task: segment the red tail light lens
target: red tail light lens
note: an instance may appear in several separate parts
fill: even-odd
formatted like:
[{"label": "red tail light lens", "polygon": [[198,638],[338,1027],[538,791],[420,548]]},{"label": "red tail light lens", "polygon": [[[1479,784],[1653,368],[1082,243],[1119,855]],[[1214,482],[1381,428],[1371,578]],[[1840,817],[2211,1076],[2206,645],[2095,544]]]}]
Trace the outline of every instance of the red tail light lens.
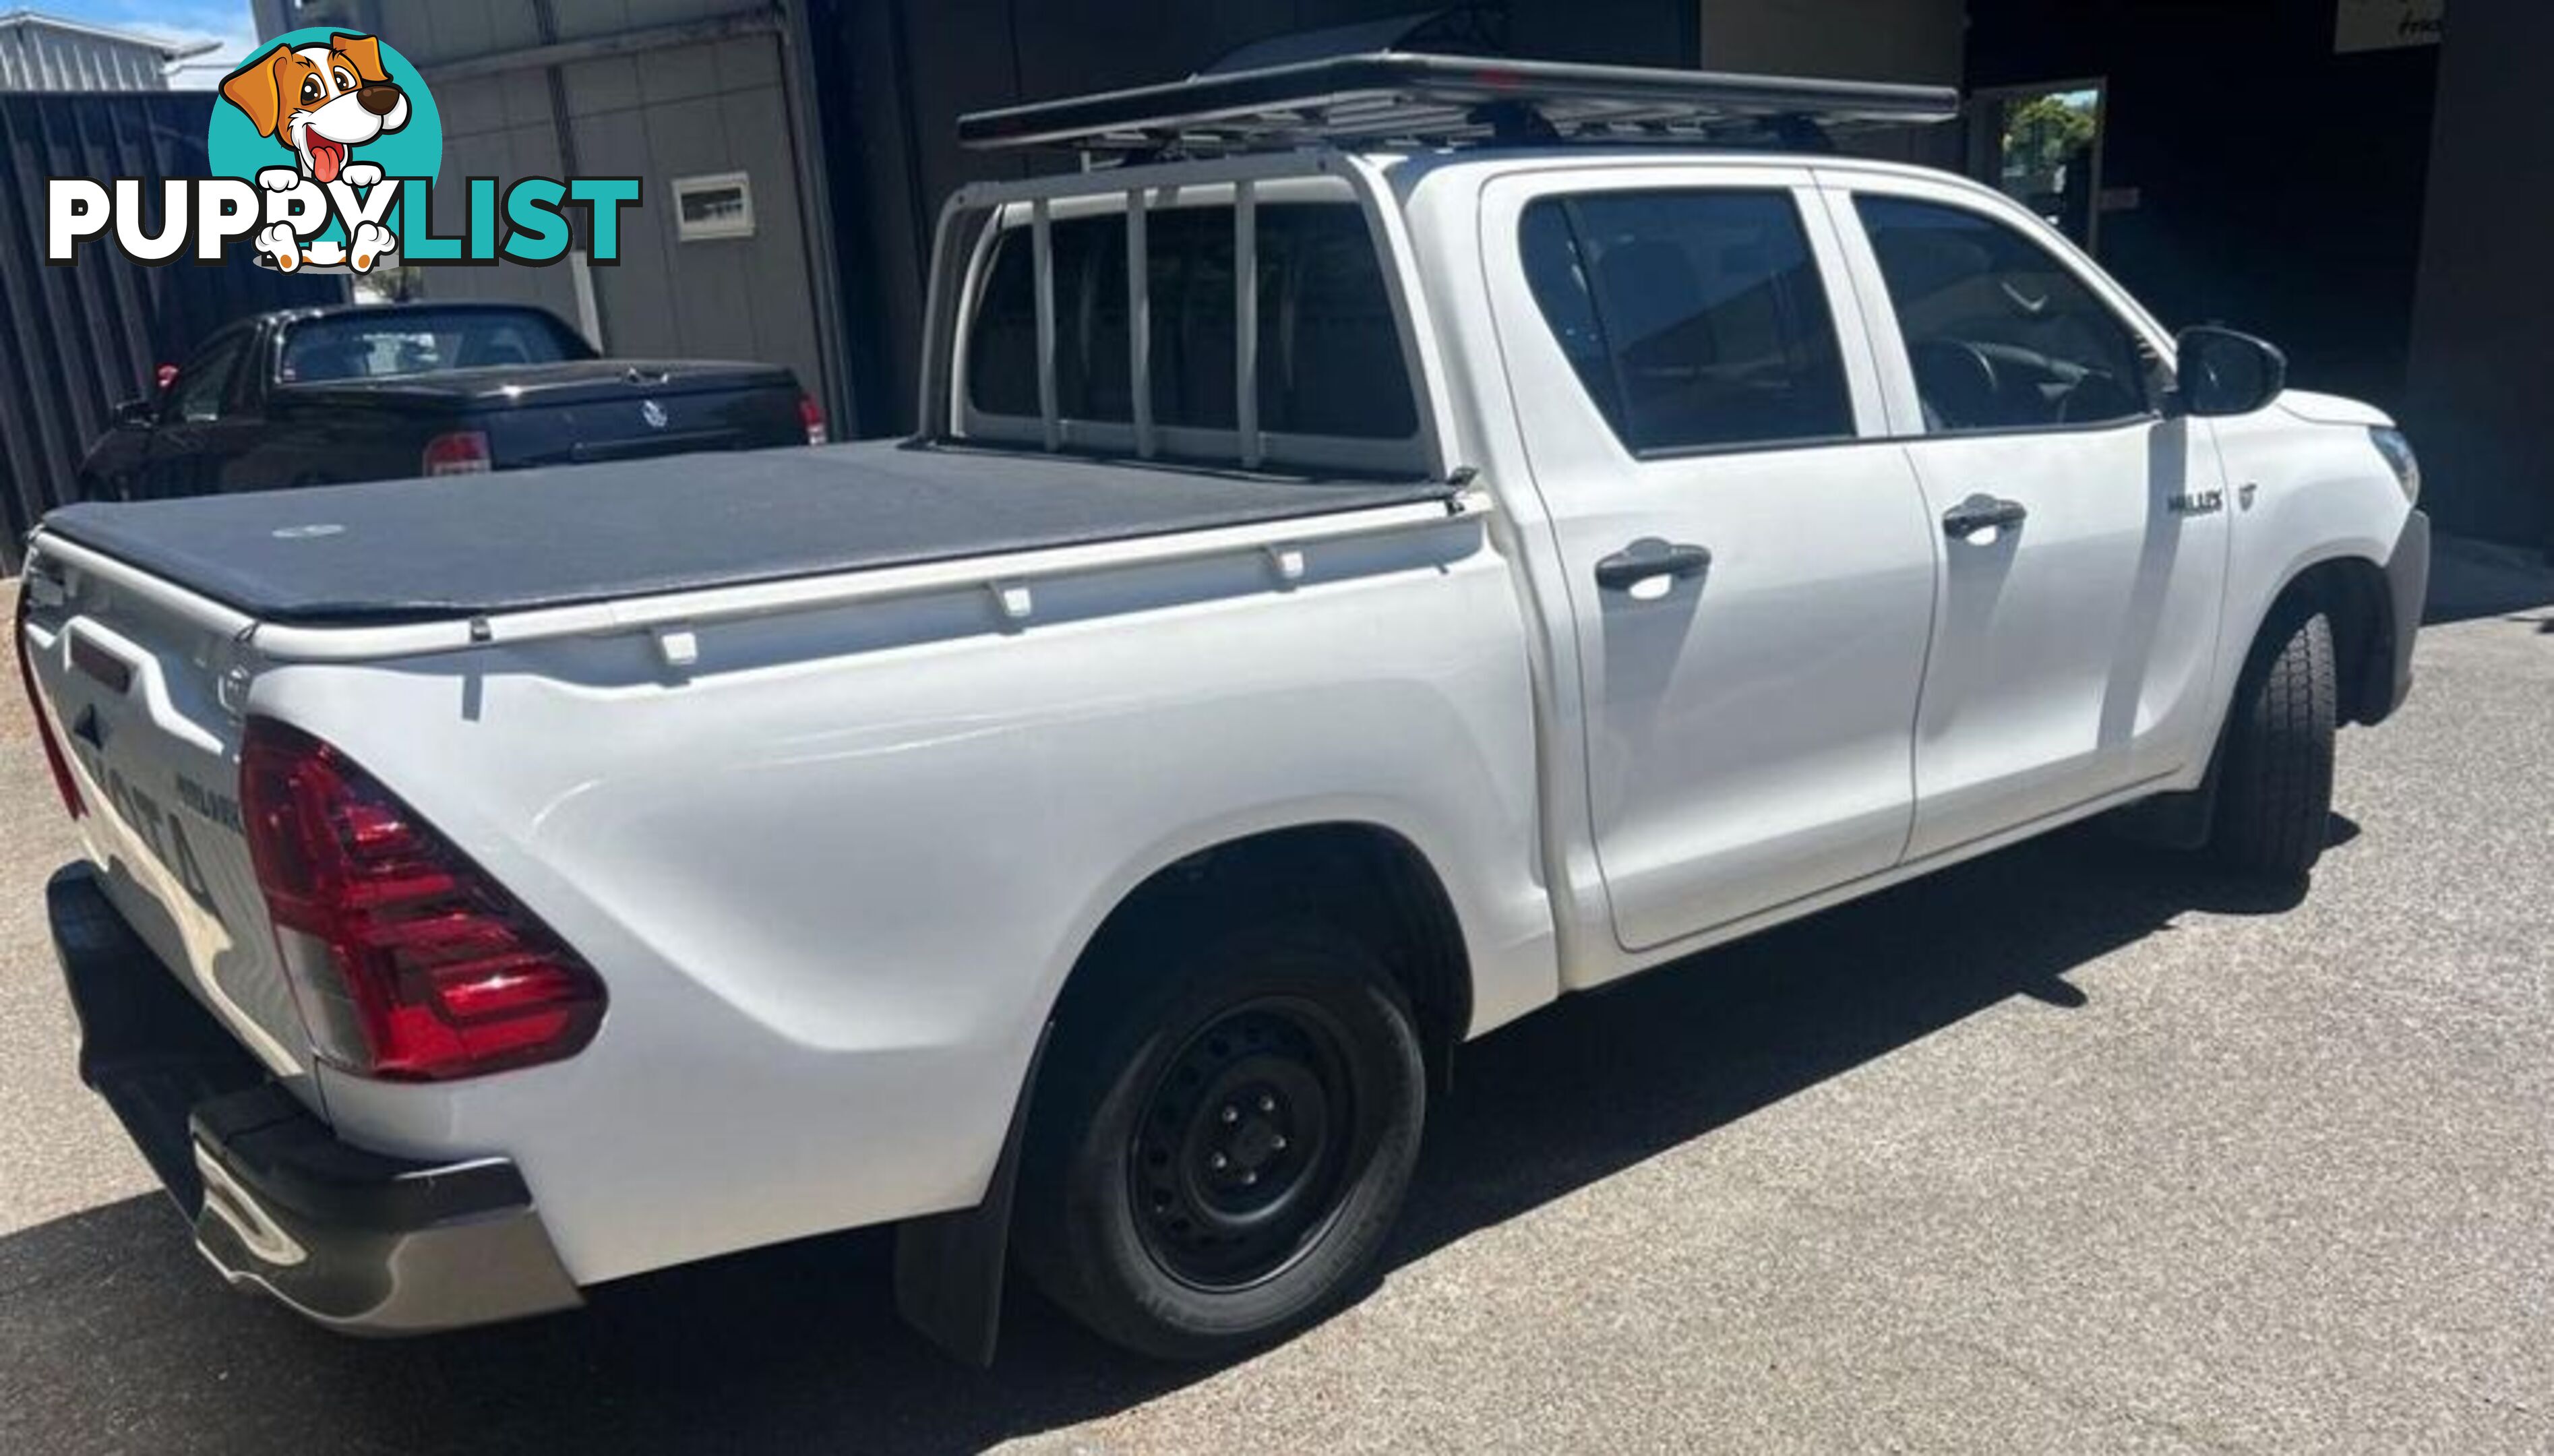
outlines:
[{"label": "red tail light lens", "polygon": [[809,446],[820,446],[828,443],[829,438],[826,421],[822,408],[810,395],[802,393],[798,402],[800,420],[805,431],[806,441]]},{"label": "red tail light lens", "polygon": [[447,432],[429,440],[422,454],[421,473],[428,477],[488,473],[494,468],[489,436],[481,430]]},{"label": "red tail light lens", "polygon": [[58,793],[69,816],[75,820],[84,817],[87,811],[61,745],[56,735],[49,713],[38,695],[27,639],[27,621],[30,605],[22,582],[13,626],[16,653],[23,686],[41,744]]},{"label": "red tail light lens", "polygon": [[241,795],[252,856],[282,955],[318,1057],[362,1076],[443,1081],[571,1057],[591,1042],[607,999],[600,978],[560,938],[420,818],[333,746],[271,720],[251,719],[242,748]]}]

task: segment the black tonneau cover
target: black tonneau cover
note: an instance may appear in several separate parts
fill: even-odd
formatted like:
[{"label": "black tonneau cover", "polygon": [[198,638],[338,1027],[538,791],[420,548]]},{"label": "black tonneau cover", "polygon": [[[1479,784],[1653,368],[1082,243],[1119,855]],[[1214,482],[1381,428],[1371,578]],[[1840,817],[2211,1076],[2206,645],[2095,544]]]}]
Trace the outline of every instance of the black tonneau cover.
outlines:
[{"label": "black tonneau cover", "polygon": [[448,618],[1289,519],[1350,509],[1451,500],[1455,488],[1440,482],[1306,481],[1065,457],[873,442],[826,448],[684,456],[618,464],[131,504],[80,504],[51,512],[44,528],[260,619],[300,624],[352,624]]}]

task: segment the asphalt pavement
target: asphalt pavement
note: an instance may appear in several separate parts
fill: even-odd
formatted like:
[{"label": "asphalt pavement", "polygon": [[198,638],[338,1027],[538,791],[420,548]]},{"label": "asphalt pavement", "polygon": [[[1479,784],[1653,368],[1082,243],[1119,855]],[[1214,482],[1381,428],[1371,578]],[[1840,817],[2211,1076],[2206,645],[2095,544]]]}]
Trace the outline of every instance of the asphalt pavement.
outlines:
[{"label": "asphalt pavement", "polygon": [[871,1233],[816,1240],[602,1288],[586,1311],[506,1328],[390,1344],[339,1339],[218,1285],[114,1124],[72,1076],[69,1019],[42,936],[40,885],[71,845],[12,685],[0,708],[0,1452],[739,1451],[1244,1451],[1272,1450],[2554,1451],[2554,577],[2524,558],[2450,544],[2413,700],[2393,724],[2345,735],[2332,846],[2306,895],[2263,896],[2186,862],[2076,833],[2016,849],[1534,1016],[1466,1051],[1435,1120],[1404,1231],[1375,1289],[1344,1314],[1271,1353],[1224,1370],[1166,1370],[1105,1351],[1030,1296],[1016,1296],[996,1369],[959,1369],[908,1339],[890,1313],[885,1240]]}]

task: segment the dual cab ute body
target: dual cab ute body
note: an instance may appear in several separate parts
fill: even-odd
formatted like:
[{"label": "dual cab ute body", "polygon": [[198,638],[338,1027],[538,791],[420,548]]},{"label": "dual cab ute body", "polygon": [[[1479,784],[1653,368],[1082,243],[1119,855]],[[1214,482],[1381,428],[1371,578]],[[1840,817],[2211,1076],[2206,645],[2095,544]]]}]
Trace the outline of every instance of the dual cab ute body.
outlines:
[{"label": "dual cab ute body", "polygon": [[[2403,696],[2427,547],[2399,441],[2366,405],[2277,388],[2275,356],[2230,335],[2174,336],[2025,209],[1963,180],[1848,158],[1585,143],[1242,152],[968,189],[943,221],[918,439],[740,458],[711,497],[681,461],[527,474],[427,495],[382,486],[58,511],[35,537],[20,641],[89,856],[56,891],[93,1076],[161,1160],[218,1265],[349,1328],[431,1328],[573,1302],[579,1287],[821,1230],[901,1223],[904,1304],[946,1344],[984,1354],[1008,1233],[1028,1269],[1105,1334],[1163,1354],[1219,1352],[1309,1318],[1377,1245],[1418,1132],[1416,1065],[1553,1000],[2073,821],[2138,803],[2169,838],[2245,836],[2253,861],[2293,872],[2319,847],[2333,719],[2380,721]],[[232,1060],[192,1088],[146,1097],[113,1070],[139,980],[178,985]],[[337,1159],[331,1196],[234,1147],[241,1122]],[[410,1207],[364,1190],[473,1184],[462,1204]],[[2252,783],[2278,745],[2301,808]],[[420,919],[457,926],[452,954],[418,952]],[[433,916],[385,919],[382,904],[439,894]]]}]

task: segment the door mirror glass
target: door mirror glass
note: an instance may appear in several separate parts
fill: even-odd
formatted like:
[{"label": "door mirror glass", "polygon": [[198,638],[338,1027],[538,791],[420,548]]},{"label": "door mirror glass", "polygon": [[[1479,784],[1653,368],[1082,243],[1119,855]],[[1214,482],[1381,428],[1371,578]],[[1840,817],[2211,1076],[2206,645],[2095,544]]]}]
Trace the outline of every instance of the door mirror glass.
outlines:
[{"label": "door mirror glass", "polygon": [[159,404],[158,400],[128,399],[117,404],[112,412],[114,421],[117,425],[148,427],[155,421]]},{"label": "door mirror glass", "polygon": [[2175,397],[2181,413],[2198,416],[2228,416],[2252,412],[2268,404],[2285,388],[2286,358],[2268,342],[2235,330],[2206,325],[2187,328],[2177,338],[2177,384]]}]

